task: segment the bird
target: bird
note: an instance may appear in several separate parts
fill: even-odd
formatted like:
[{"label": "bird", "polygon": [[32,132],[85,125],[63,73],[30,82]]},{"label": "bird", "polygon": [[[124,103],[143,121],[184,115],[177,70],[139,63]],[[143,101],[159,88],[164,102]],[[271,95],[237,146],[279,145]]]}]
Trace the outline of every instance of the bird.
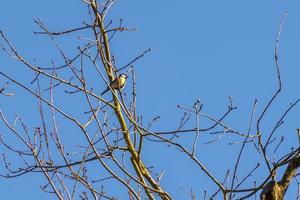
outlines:
[{"label": "bird", "polygon": [[121,74],[115,78],[110,84],[110,87],[106,87],[108,88],[102,92],[101,95],[103,95],[111,89],[109,88],[119,90],[123,89],[126,83],[127,75],[125,74]]}]

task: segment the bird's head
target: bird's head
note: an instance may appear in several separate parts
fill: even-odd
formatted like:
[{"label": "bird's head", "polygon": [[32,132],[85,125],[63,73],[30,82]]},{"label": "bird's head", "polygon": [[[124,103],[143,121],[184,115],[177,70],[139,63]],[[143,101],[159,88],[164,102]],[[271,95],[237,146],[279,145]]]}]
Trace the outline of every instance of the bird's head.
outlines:
[{"label": "bird's head", "polygon": [[120,74],[119,78],[120,77],[126,79],[127,77],[127,75],[125,74]]}]

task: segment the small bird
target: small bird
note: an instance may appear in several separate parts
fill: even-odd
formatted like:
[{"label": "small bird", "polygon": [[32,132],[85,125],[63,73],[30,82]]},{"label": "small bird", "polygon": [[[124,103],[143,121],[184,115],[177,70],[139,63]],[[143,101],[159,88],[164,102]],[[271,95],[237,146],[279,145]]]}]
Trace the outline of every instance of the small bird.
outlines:
[{"label": "small bird", "polygon": [[110,84],[110,88],[108,86],[106,90],[101,93],[101,95],[102,95],[109,91],[111,87],[111,89],[114,89],[119,90],[123,89],[126,83],[127,75],[125,74],[121,74],[113,80]]}]

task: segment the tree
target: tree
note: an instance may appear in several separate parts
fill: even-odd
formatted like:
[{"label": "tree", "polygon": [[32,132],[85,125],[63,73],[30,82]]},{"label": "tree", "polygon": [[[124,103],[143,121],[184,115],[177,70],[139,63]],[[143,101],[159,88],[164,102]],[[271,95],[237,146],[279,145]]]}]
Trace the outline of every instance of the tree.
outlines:
[{"label": "tree", "polygon": [[[277,74],[277,89],[264,106],[257,112],[257,99],[252,104],[248,131],[244,132],[228,125],[226,121],[237,108],[230,96],[226,111],[219,118],[203,112],[203,104],[198,98],[192,106],[177,105],[183,116],[176,129],[169,131],[158,131],[154,124],[160,119],[156,116],[146,124],[137,110],[136,70],[134,64],[152,49],[147,50],[123,66],[119,66],[110,47],[113,40],[118,32],[135,30],[124,26],[121,19],[118,24],[107,18],[114,0],[99,2],[95,0],[83,1],[88,6],[89,22],[84,21],[80,27],[57,32],[49,29],[41,19],[34,20],[41,30],[34,34],[47,36],[54,45],[63,63],[59,65],[55,60],[51,60],[51,66],[40,65],[23,56],[4,32],[0,32],[2,49],[26,69],[26,75],[34,77],[29,81],[24,81],[17,76],[8,74],[1,70],[0,74],[7,83],[1,88],[0,93],[8,98],[13,97],[12,85],[16,85],[38,102],[39,126],[33,125],[17,113],[12,121],[1,110],[0,115],[6,129],[1,140],[2,145],[6,150],[2,157],[7,173],[2,172],[2,177],[10,178],[35,173],[42,174],[47,182],[40,188],[59,199],[176,199],[164,184],[164,171],[158,173],[154,165],[161,161],[149,165],[143,155],[143,151],[146,145],[156,148],[162,144],[167,148],[171,147],[174,158],[179,152],[191,161],[192,165],[204,179],[209,181],[206,187],[210,190],[204,190],[204,199],[247,199],[259,194],[261,199],[282,199],[290,185],[293,178],[297,179],[296,171],[299,166],[299,148],[289,149],[289,144],[284,144],[284,138],[277,133],[287,115],[293,110],[300,100],[294,101],[277,119],[273,128],[269,130],[263,130],[266,116],[270,111],[282,90],[278,48],[286,14],[282,18],[275,44],[275,66]],[[217,174],[224,170],[224,166],[214,166],[215,170],[211,170],[202,160],[199,145],[199,136],[208,135],[207,145],[217,145],[224,134],[230,135],[230,142],[239,149],[237,157],[229,162],[233,167],[227,170],[222,179]],[[78,44],[76,51],[67,48],[59,42],[59,37],[68,37],[75,33],[80,33],[83,43]],[[110,85],[120,73],[126,73],[129,78],[125,91],[113,90]],[[257,156],[256,165],[251,168],[246,168],[247,174],[239,172],[241,162],[251,151]],[[275,158],[271,158],[283,144],[286,150]],[[196,193],[192,190],[187,193],[191,199],[196,199]],[[108,88],[110,94],[100,95],[102,89]],[[18,157],[19,162],[9,161],[13,155]],[[70,102],[81,106],[75,107],[70,106]],[[173,166],[167,166],[166,173]]]}]

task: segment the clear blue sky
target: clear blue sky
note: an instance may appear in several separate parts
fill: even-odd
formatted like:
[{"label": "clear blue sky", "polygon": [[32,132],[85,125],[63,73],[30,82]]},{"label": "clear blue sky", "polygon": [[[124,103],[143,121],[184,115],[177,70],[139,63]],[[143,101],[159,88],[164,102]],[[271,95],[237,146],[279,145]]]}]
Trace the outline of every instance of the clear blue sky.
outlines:
[{"label": "clear blue sky", "polygon": [[[263,128],[267,131],[288,105],[300,96],[299,78],[300,70],[299,48],[300,44],[299,34],[300,2],[290,0],[282,1],[260,0],[246,1],[231,0],[227,1],[180,0],[166,1],[153,0],[149,1],[128,0],[130,1],[117,1],[109,17],[115,20],[122,18],[125,25],[129,27],[137,27],[137,31],[119,34],[111,45],[118,65],[122,66],[148,48],[152,48],[152,52],[134,64],[137,70],[138,110],[148,120],[160,114],[161,118],[158,127],[163,130],[169,130],[177,127],[181,114],[176,105],[191,106],[198,97],[204,105],[204,111],[218,117],[225,111],[228,101],[228,96],[232,96],[234,102],[239,108],[228,120],[231,126],[242,131],[246,130],[253,100],[258,97],[258,113],[265,104],[276,88],[276,78],[274,62],[274,46],[280,20],[285,11],[289,12],[282,34],[279,53],[283,84],[283,91],[268,117],[268,121]],[[49,45],[50,41],[41,36],[34,36],[33,32],[39,30],[32,20],[40,17],[51,30],[58,30],[75,27],[88,18],[85,5],[80,0],[56,0],[48,1],[28,0],[26,1],[2,1],[0,8],[0,30],[4,31],[17,47],[31,60],[36,59],[38,63],[49,62],[50,58],[57,56],[55,48]],[[196,167],[184,156],[178,153],[172,158],[167,154],[177,152],[162,145],[154,149],[147,145],[143,155],[146,162],[157,167],[157,172],[167,168],[163,183],[165,188],[177,199],[188,199],[188,197],[179,187],[184,187],[187,191],[193,186],[199,199],[203,197],[203,189],[211,190],[211,188],[202,188],[202,182],[208,181]],[[232,168],[239,145],[229,146],[228,142],[235,139],[229,136],[213,145],[202,145],[209,139],[204,137],[199,146],[199,155],[219,179],[223,179],[227,166]],[[16,179],[7,180],[0,178],[0,194],[3,199],[52,199],[52,196],[41,192],[38,187],[44,181],[36,175],[27,175]],[[0,108],[9,116],[16,112],[30,120],[31,111],[37,105],[28,99],[16,104],[20,91],[16,89],[15,102],[0,95]],[[297,138],[295,130],[298,126],[299,111],[297,107],[288,117],[283,128],[286,140],[281,152],[287,152]],[[22,67],[0,52],[0,70],[15,75],[25,82],[33,79],[22,75]],[[254,166],[253,155],[249,152],[249,162],[243,159],[242,169],[245,173]],[[68,41],[64,47],[65,51],[74,52],[78,40],[76,33],[72,41]],[[296,188],[291,188],[287,195],[295,196]],[[152,155],[159,150],[159,158]],[[0,86],[4,83],[4,79],[0,78]],[[0,133],[4,135],[2,128],[0,123]],[[69,105],[74,108],[81,105]]]}]

